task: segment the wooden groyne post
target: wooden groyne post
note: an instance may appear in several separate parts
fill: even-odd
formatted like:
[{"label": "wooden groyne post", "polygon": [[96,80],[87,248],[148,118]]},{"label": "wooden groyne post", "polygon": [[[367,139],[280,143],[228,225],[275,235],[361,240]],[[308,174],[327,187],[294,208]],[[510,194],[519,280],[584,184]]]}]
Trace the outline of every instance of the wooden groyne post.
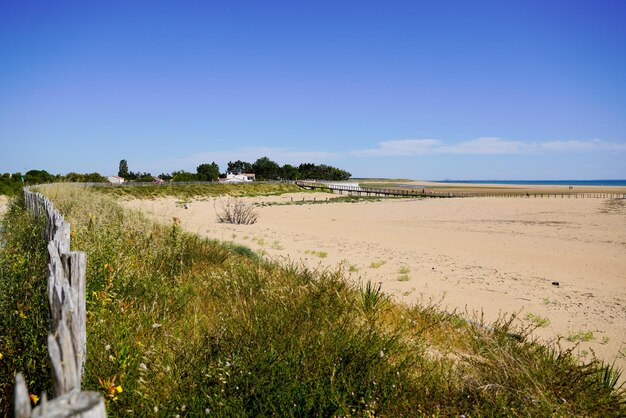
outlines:
[{"label": "wooden groyne post", "polygon": [[28,391],[22,373],[17,374],[14,395],[14,418],[41,417],[69,417],[102,418],[107,416],[102,396],[97,392],[81,392],[81,382],[86,354],[86,254],[82,252],[70,251],[70,226],[45,196],[25,188],[24,195],[27,210],[36,217],[45,217],[45,238],[48,243],[48,270],[47,293],[49,305],[49,319],[48,350],[54,394],[54,399],[47,400],[46,394],[42,394],[40,404],[32,410]]},{"label": "wooden groyne post", "polygon": [[358,193],[359,197],[364,193],[368,196],[372,195],[379,196],[390,196],[420,198],[426,197],[437,198],[456,198],[479,197],[506,198],[545,198],[590,198],[613,199],[626,199],[626,193],[576,193],[568,192],[564,193],[552,192],[549,193],[537,192],[530,193],[521,191],[513,192],[506,191],[500,192],[455,192],[435,191],[430,189],[422,188],[421,191],[417,189],[395,188],[377,188],[354,186],[313,181],[301,181],[295,181],[295,184],[304,189],[319,189],[324,191],[353,194]]}]

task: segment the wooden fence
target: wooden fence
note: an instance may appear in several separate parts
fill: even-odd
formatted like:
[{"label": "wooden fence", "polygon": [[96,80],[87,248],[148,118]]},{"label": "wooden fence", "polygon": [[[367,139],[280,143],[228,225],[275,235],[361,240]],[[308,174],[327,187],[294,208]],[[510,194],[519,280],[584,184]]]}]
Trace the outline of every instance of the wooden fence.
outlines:
[{"label": "wooden fence", "polygon": [[24,193],[27,210],[36,217],[45,217],[46,222],[44,239],[48,241],[48,273],[47,290],[50,312],[49,322],[48,349],[55,398],[47,401],[46,394],[42,394],[40,404],[32,410],[28,391],[23,376],[17,373],[14,400],[14,418],[41,417],[82,417],[97,418],[106,417],[105,405],[101,395],[97,392],[81,392],[81,382],[86,354],[86,255],[82,252],[70,251],[70,226],[46,197],[25,188]]}]

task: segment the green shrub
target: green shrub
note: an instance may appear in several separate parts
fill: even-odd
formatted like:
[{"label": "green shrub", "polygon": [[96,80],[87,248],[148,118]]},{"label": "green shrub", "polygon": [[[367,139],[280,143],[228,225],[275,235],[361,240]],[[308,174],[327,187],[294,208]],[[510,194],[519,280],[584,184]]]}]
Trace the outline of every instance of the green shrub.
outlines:
[{"label": "green shrub", "polygon": [[36,219],[26,213],[23,199],[16,198],[10,204],[8,209],[0,223],[4,226],[4,233],[0,235],[0,242],[5,241],[4,249],[0,244],[0,416],[8,415],[8,408],[12,403],[13,386],[16,372],[22,372],[31,393],[39,394],[43,392],[51,393],[51,385],[47,355],[48,316],[47,287],[47,244],[43,239],[43,226],[42,219]]}]

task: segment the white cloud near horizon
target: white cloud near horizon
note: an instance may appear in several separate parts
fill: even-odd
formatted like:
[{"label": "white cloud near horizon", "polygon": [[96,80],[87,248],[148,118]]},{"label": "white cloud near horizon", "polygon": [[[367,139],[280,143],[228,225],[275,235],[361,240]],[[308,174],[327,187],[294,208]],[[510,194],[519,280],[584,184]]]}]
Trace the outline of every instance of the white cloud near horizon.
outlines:
[{"label": "white cloud near horizon", "polygon": [[611,143],[599,139],[585,140],[556,141],[536,142],[507,140],[495,137],[481,137],[476,139],[458,142],[453,144],[448,144],[443,141],[434,139],[419,139],[393,140],[380,142],[376,148],[357,150],[349,154],[353,156],[370,157],[395,156],[407,156],[445,154],[468,155],[505,154],[537,154],[553,152],[574,152],[583,151],[587,152],[616,151],[626,151],[626,143]]},{"label": "white cloud near horizon", "polygon": [[396,157],[435,155],[518,155],[523,154],[532,155],[567,152],[571,153],[588,152],[619,152],[626,151],[626,143],[607,142],[599,139],[537,142],[507,140],[495,137],[481,137],[476,139],[450,143],[436,139],[419,139],[391,140],[378,143],[376,147],[342,152],[318,151],[309,151],[277,147],[245,147],[237,149],[195,153],[181,158],[173,158],[168,161],[151,162],[142,165],[142,170],[157,170],[167,166],[175,170],[182,169],[194,171],[199,164],[215,161],[224,171],[228,161],[242,160],[252,163],[264,155],[282,165],[287,164],[296,165],[307,162],[332,164],[336,161],[347,158]]},{"label": "white cloud near horizon", "polygon": [[542,149],[548,151],[622,151],[626,150],[626,143],[612,143],[600,140],[599,138],[586,141],[573,140],[567,141],[552,141],[541,143]]},{"label": "white cloud near horizon", "polygon": [[407,140],[392,140],[379,143],[377,148],[358,150],[349,153],[355,156],[394,156],[417,155],[423,155],[432,153],[436,149],[441,146],[442,141],[433,139],[409,139]]}]

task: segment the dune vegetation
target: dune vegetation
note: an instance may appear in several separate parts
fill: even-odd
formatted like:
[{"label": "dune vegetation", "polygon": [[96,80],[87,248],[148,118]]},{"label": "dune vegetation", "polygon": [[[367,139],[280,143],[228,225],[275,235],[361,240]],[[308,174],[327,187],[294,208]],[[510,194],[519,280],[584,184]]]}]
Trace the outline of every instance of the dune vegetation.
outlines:
[{"label": "dune vegetation", "polygon": [[129,198],[152,199],[171,196],[182,199],[201,198],[207,198],[220,196],[247,197],[277,195],[288,193],[302,192],[303,190],[297,186],[291,183],[264,183],[260,182],[232,184],[216,183],[212,184],[201,183],[193,184],[173,184],[151,185],[136,187],[131,186],[101,187],[93,188],[99,192],[108,195],[121,198]]},{"label": "dune vegetation", "polygon": [[[626,394],[617,386],[618,370],[595,360],[582,365],[572,351],[542,344],[529,337],[532,328],[519,328],[511,315],[491,325],[444,312],[436,305],[407,306],[395,303],[374,284],[349,285],[339,270],[312,271],[294,263],[282,264],[266,260],[245,247],[208,240],[181,230],[180,221],[174,217],[169,225],[159,225],[117,205],[115,197],[156,197],[168,193],[179,197],[206,196],[207,190],[166,187],[88,189],[64,186],[43,190],[72,226],[72,249],[87,252],[88,355],[82,389],[100,391],[106,400],[108,415],[225,416],[625,416]],[[29,216],[17,198],[4,216],[6,247],[0,251],[0,409],[10,405],[13,375],[22,370],[31,391],[49,390],[44,347],[47,316],[45,294],[45,244],[38,241],[41,223]],[[290,187],[252,191],[244,186],[230,186],[225,193],[235,195],[288,192]]]}]

